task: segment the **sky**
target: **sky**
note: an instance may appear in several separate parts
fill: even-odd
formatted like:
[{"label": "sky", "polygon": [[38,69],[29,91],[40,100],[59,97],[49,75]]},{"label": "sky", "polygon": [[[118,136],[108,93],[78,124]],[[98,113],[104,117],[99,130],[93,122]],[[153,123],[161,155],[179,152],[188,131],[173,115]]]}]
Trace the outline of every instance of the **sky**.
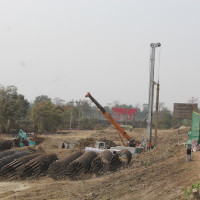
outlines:
[{"label": "sky", "polygon": [[160,81],[160,102],[164,102],[168,108],[173,109],[173,103],[187,103],[192,97],[199,98],[200,50],[200,11],[200,0],[89,0],[0,0],[0,82],[3,86],[16,85],[19,93],[24,95],[27,100],[32,101],[39,95],[47,95],[53,99],[58,97],[67,101],[83,99],[88,91],[103,106],[117,101],[121,104],[141,105],[148,102],[149,78],[150,43],[161,42],[161,48],[156,48],[155,81]]}]

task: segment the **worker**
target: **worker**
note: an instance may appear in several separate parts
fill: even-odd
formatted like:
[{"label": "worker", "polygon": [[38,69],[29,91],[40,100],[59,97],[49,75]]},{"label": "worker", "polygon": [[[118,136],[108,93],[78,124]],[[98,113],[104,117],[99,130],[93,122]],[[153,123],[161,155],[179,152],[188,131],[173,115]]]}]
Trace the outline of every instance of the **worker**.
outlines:
[{"label": "worker", "polygon": [[66,149],[70,149],[70,147],[69,143],[67,143],[66,148]]},{"label": "worker", "polygon": [[132,124],[130,127],[130,132],[132,132],[133,128]]},{"label": "worker", "polygon": [[65,149],[65,144],[63,142],[62,147],[62,149]]},{"label": "worker", "polygon": [[151,150],[151,142],[149,142],[149,150]]}]

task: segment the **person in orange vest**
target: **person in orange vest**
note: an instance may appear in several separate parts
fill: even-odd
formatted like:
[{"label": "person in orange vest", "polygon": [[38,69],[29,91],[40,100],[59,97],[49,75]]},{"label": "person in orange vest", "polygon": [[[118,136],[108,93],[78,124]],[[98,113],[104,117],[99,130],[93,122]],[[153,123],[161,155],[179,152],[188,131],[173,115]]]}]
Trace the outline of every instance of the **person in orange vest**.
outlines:
[{"label": "person in orange vest", "polygon": [[151,148],[151,142],[149,142],[149,151]]}]

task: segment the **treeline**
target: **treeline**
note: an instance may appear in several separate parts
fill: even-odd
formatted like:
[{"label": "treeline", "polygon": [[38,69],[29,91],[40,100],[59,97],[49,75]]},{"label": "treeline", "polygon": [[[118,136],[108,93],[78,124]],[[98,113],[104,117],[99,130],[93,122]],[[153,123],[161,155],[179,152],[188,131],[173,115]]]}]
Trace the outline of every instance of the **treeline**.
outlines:
[{"label": "treeline", "polygon": [[[66,102],[60,98],[52,99],[45,95],[43,95],[36,97],[33,103],[28,102],[28,100],[22,94],[18,94],[18,89],[14,86],[0,86],[0,129],[1,133],[8,133],[21,128],[26,131],[33,132],[51,132],[55,131],[59,129],[91,129],[104,127],[110,125],[108,121],[98,112],[96,106],[92,105],[90,101],[84,100],[80,100],[76,101],[72,100],[68,102]],[[173,125],[173,119],[172,112],[168,109],[162,105],[159,112],[159,128],[171,128]],[[145,127],[145,120],[147,116],[147,109],[143,108],[144,109],[137,108],[138,110],[136,116],[132,117],[131,121],[124,120],[118,123],[129,125],[127,124],[132,124],[137,127]],[[112,110],[111,107],[122,107],[133,108],[133,106],[124,104],[122,105],[116,103],[111,106],[105,106],[105,109],[112,114]]]}]

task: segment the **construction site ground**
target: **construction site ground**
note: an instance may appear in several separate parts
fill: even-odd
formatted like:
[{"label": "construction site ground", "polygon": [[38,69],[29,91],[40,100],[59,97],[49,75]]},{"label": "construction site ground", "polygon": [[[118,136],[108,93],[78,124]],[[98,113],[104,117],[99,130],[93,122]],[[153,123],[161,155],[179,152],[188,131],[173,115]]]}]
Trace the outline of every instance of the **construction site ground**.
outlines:
[{"label": "construction site ground", "polygon": [[[186,148],[184,144],[188,139],[188,134],[189,129],[185,127],[181,127],[179,135],[177,129],[163,130],[158,130],[158,144],[156,148],[138,155],[134,155],[129,167],[115,172],[110,172],[98,177],[94,176],[90,177],[85,177],[81,180],[73,181],[67,179],[56,181],[49,177],[44,177],[38,180],[22,181],[0,181],[0,199],[5,200],[47,200],[54,199],[59,200],[68,199],[72,200],[77,199],[94,200],[92,199],[113,200],[117,199],[126,200],[133,199],[148,200],[185,199],[184,194],[184,190],[194,184],[200,181],[200,152],[192,152],[191,158],[191,162],[186,162]],[[84,146],[93,146],[96,140],[105,140],[111,144],[121,145],[119,137],[115,129],[110,128],[103,130],[92,130],[94,131],[84,130],[60,131],[59,134],[41,135],[45,139],[42,143],[35,147],[36,152],[56,153],[60,159],[75,150],[84,148]],[[134,132],[127,132],[137,140],[141,140],[145,133],[145,129],[134,129]],[[71,144],[70,149],[61,149],[62,142]],[[8,138],[6,135],[0,137]],[[74,147],[71,146],[74,142]]]}]

